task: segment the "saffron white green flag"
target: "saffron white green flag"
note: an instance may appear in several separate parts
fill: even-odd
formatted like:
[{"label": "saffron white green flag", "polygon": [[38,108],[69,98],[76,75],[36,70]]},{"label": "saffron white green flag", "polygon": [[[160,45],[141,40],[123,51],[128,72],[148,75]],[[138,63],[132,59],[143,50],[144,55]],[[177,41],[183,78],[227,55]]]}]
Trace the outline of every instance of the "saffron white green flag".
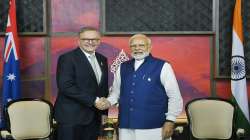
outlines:
[{"label": "saffron white green flag", "polygon": [[245,62],[244,57],[243,36],[243,29],[241,11],[241,0],[236,0],[234,11],[233,21],[232,40],[232,50],[231,71],[231,89],[233,96],[233,100],[236,104],[238,107],[237,112],[237,116],[236,127],[245,129],[248,135],[250,131],[249,115],[248,98],[246,83],[246,79]]}]

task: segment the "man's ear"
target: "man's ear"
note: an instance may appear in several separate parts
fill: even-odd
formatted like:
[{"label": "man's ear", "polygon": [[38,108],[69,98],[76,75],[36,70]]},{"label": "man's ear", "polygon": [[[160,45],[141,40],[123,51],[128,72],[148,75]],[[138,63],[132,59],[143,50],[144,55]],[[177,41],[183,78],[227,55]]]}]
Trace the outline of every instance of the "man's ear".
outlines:
[{"label": "man's ear", "polygon": [[148,52],[150,53],[152,49],[152,46],[150,44],[148,47]]},{"label": "man's ear", "polygon": [[101,40],[98,40],[98,46],[101,45]]},{"label": "man's ear", "polygon": [[79,47],[80,47],[80,41],[79,38],[77,42]]}]

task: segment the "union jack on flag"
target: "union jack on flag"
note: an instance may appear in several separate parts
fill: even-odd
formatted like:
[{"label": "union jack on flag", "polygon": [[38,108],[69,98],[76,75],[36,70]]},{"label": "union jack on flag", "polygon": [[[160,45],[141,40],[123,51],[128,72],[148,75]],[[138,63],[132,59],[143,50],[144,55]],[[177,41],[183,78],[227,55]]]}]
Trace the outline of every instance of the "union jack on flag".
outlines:
[{"label": "union jack on flag", "polygon": [[[12,100],[19,99],[20,97],[20,78],[19,57],[19,49],[17,33],[16,12],[16,7],[15,0],[9,0],[9,12],[7,22],[6,32],[5,45],[4,52],[4,56],[3,61],[4,59],[3,74],[3,80],[2,105],[2,109],[4,110],[7,103]],[[5,127],[5,121],[2,114],[1,123],[1,127]]]}]

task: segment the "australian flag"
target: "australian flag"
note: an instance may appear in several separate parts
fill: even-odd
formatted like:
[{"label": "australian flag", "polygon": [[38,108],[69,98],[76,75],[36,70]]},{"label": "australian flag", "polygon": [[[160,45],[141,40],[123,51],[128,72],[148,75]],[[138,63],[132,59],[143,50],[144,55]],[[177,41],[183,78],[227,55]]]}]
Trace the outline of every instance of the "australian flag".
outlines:
[{"label": "australian flag", "polygon": [[[16,12],[16,5],[15,0],[9,0],[9,10],[8,17],[7,21],[6,34],[3,58],[4,63],[3,70],[3,80],[2,109],[2,113],[3,115],[3,110],[5,110],[6,105],[9,101],[14,100],[20,98],[20,78],[19,57],[19,49],[17,33]],[[5,125],[5,119],[2,114],[1,117],[1,128],[6,126]]]}]

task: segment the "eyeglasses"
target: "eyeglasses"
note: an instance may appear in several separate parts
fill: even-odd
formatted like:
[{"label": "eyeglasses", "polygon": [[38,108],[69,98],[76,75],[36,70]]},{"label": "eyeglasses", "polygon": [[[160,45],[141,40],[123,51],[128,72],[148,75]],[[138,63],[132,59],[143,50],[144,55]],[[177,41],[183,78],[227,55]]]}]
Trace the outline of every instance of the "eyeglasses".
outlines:
[{"label": "eyeglasses", "polygon": [[129,46],[133,49],[134,48],[144,48],[148,45],[146,44],[132,44]]},{"label": "eyeglasses", "polygon": [[97,38],[92,39],[84,38],[80,38],[81,41],[89,43],[97,43],[101,40]]}]

